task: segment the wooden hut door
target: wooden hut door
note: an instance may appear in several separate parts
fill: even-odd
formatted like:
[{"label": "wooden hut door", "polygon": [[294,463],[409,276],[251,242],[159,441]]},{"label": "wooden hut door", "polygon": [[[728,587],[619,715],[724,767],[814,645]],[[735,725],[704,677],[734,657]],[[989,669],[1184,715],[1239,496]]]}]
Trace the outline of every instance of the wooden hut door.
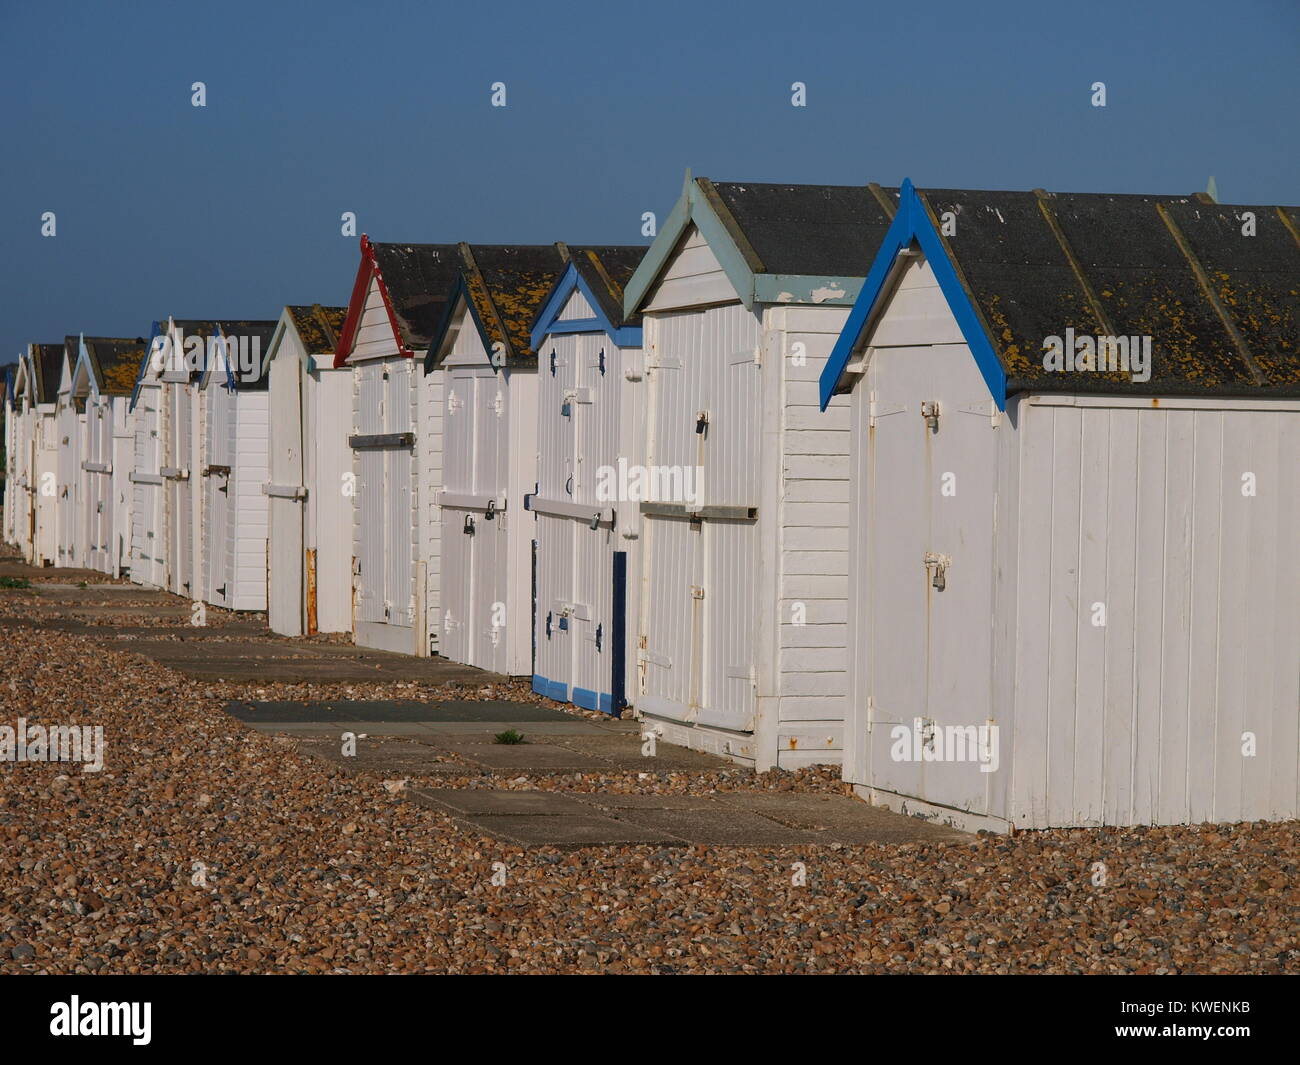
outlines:
[{"label": "wooden hut door", "polygon": [[[412,625],[414,617],[414,580],[413,557],[415,547],[414,452],[413,446],[385,449],[386,470],[385,507],[387,511],[386,528],[385,578],[387,621],[393,625],[405,627]],[[411,359],[400,359],[389,362],[384,401],[385,434],[407,434],[415,432],[412,407],[415,399]]]},{"label": "wooden hut door", "polygon": [[233,553],[231,513],[232,470],[235,462],[234,419],[234,394],[221,383],[213,382],[207,386],[208,423],[207,428],[206,465],[202,471],[194,471],[195,488],[204,492],[203,504],[205,549],[202,554],[204,571],[201,582],[203,598],[215,605],[225,606],[234,600],[235,569],[229,563]]},{"label": "wooden hut door", "polygon": [[[573,584],[569,630],[573,653],[573,685],[578,691],[575,701],[592,709],[600,709],[600,696],[612,696],[613,568],[614,528],[605,523],[592,530],[588,521],[570,520],[574,527]],[[599,464],[614,465],[618,449],[619,411],[618,371],[613,348],[606,334],[579,334],[575,339],[569,420],[573,437],[572,483],[571,501],[597,508],[612,504],[597,498],[597,480]]]},{"label": "wooden hut door", "polygon": [[[473,532],[477,518],[471,511],[444,503],[440,505],[441,535],[441,636],[439,653],[453,661],[467,663],[469,651],[465,621],[470,597],[470,565]],[[461,495],[472,494],[470,443],[473,435],[474,405],[474,385],[472,372],[459,368],[445,370],[443,428],[443,493]]]},{"label": "wooden hut door", "polygon": [[[355,507],[358,520],[355,565],[356,622],[378,624],[384,622],[385,582],[384,551],[386,543],[387,510],[384,504],[385,478],[385,457],[383,449],[360,448],[353,451],[354,469],[357,475]],[[355,366],[356,385],[355,435],[372,436],[383,434],[384,366],[383,361],[364,361]]]},{"label": "wooden hut door", "polygon": [[[567,611],[574,598],[574,541],[579,532],[578,523],[571,517],[542,513],[537,516],[538,558],[535,630],[537,654],[536,671],[547,682],[553,697],[569,700],[574,682],[572,626]],[[566,401],[566,394],[573,388],[578,339],[577,335],[553,337],[541,357],[539,373],[539,452],[538,493],[542,499],[572,503],[576,489],[574,403]]]},{"label": "wooden hut door", "polygon": [[992,564],[995,437],[990,418],[991,402],[971,355],[960,344],[877,349],[865,382],[871,398],[866,545],[869,606],[867,626],[868,755],[871,785],[969,812],[986,811],[989,774],[981,771],[979,743],[993,734],[979,731],[990,723]]},{"label": "wooden hut door", "polygon": [[[506,585],[508,512],[476,513],[476,527],[471,546],[471,599],[469,616],[472,652],[470,664],[497,672],[504,672],[506,660]],[[505,501],[507,484],[508,386],[505,371],[475,370],[475,414],[472,449],[474,495],[498,501]]]},{"label": "wooden hut door", "polygon": [[287,635],[301,635],[304,631],[304,568],[303,518],[305,507],[301,497],[295,497],[294,490],[303,487],[302,390],[302,362],[286,355],[273,360],[270,370],[271,435],[273,445],[270,456],[270,481],[272,493],[268,501],[270,588],[268,623],[273,631]]}]

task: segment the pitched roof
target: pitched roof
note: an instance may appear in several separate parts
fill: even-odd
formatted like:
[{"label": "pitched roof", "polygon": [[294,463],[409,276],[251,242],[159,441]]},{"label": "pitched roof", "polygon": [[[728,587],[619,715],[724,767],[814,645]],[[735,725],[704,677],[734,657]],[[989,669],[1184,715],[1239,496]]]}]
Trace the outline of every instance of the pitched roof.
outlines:
[{"label": "pitched roof", "polygon": [[404,346],[412,353],[424,350],[441,315],[447,295],[454,284],[461,265],[456,245],[418,244],[390,244],[370,243],[372,248]]},{"label": "pitched roof", "polygon": [[756,302],[852,304],[870,263],[871,253],[887,231],[894,209],[893,194],[874,185],[846,186],[716,182],[688,174],[682,193],[651,247],[625,288],[625,311],[636,312],[654,290],[659,277],[691,226],[696,227],[710,246],[742,303],[748,308]]},{"label": "pitched roof", "polygon": [[65,355],[64,343],[32,344],[32,366],[36,387],[36,403],[56,403],[61,376],[62,361]]},{"label": "pitched roof", "polygon": [[193,320],[172,319],[171,324],[185,337],[197,336],[205,340],[202,369],[194,369],[189,373],[192,380],[200,379],[206,366],[207,340],[218,335],[227,338],[248,338],[248,350],[251,354],[255,346],[259,355],[247,369],[241,367],[237,358],[233,358],[227,368],[227,379],[232,380],[240,390],[261,390],[266,388],[265,360],[277,321],[269,320]]},{"label": "pitched roof", "polygon": [[712,186],[761,263],[758,273],[800,275],[836,275],[864,277],[870,265],[872,251],[882,238],[892,216],[867,186],[767,184],[717,182]]},{"label": "pitched roof", "polygon": [[641,318],[639,310],[625,319],[623,305],[624,289],[648,250],[647,246],[602,246],[573,249],[572,264],[599,305],[599,309],[614,327],[639,323]]},{"label": "pitched roof", "polygon": [[125,396],[132,393],[137,371],[147,347],[147,341],[142,337],[130,338],[84,337],[90,368],[100,395]]},{"label": "pitched roof", "polygon": [[[538,308],[530,329],[530,344],[536,349],[548,334],[567,332],[605,332],[620,346],[637,347],[641,345],[641,316],[638,310],[629,317],[624,312],[624,288],[647,251],[646,246],[606,246],[570,249],[571,259]],[[592,309],[593,316],[577,319],[560,317],[575,292],[580,292]]]},{"label": "pitched roof", "polygon": [[439,348],[449,329],[458,298],[463,294],[486,347],[491,351],[498,343],[503,345],[507,362],[526,365],[537,361],[530,339],[530,328],[543,303],[575,253],[580,254],[586,249],[570,249],[563,243],[544,245],[459,245],[462,266],[459,279],[430,342],[425,364],[426,370],[434,368],[440,360]]},{"label": "pitched roof", "polygon": [[310,305],[288,305],[286,309],[305,348],[309,354],[334,354],[347,312],[347,307],[333,307],[314,304]]},{"label": "pitched roof", "polygon": [[[1300,208],[1220,205],[1201,197],[913,189],[907,182],[902,193],[915,207],[901,211],[823,374],[823,400],[828,398],[888,283],[899,244],[919,240],[974,353],[989,352],[985,375],[996,398],[1022,391],[1150,394],[1300,395]],[[1043,367],[1044,341],[1049,337],[1064,337],[1068,328],[1080,336],[1152,337],[1151,379],[1140,383],[1124,372],[1059,372]],[[955,217],[955,234],[944,237],[937,221],[948,211]],[[1245,211],[1254,215],[1255,236],[1243,235]]]},{"label": "pitched roof", "polygon": [[352,293],[335,349],[335,366],[343,366],[351,355],[372,281],[377,283],[386,306],[400,354],[409,357],[425,350],[458,278],[461,264],[458,246],[453,244],[374,243],[364,233],[360,240],[361,258]]}]

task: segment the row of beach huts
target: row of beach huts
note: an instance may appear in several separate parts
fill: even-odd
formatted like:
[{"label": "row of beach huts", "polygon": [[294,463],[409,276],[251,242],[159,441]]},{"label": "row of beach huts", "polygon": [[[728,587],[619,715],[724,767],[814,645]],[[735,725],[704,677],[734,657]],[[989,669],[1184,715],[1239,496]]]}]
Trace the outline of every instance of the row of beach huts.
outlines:
[{"label": "row of beach huts", "polygon": [[34,564],[90,568],[231,610],[264,611],[283,635],[349,632],[358,644],[529,677],[539,694],[615,715],[630,709],[660,738],[764,768],[834,762],[865,799],[973,829],[1296,818],[1300,801],[1300,208],[1222,206],[1205,195],[1182,197],[717,183],[690,175],[651,247],[378,243],[365,238],[348,306],[292,305],[267,320],[160,319],[136,339],[78,335],[26,348],[5,386],[6,537]]}]

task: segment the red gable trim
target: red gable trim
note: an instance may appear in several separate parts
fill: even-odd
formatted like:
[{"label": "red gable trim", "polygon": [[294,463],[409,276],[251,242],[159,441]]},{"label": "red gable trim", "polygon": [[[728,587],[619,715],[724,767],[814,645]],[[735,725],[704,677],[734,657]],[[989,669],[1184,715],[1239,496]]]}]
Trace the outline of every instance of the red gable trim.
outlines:
[{"label": "red gable trim", "polygon": [[339,369],[348,363],[372,278],[376,280],[382,297],[399,354],[404,357],[413,358],[413,353],[406,348],[399,329],[389,293],[367,235],[363,234],[361,240],[362,261],[359,267],[348,309],[338,341],[333,366]]}]

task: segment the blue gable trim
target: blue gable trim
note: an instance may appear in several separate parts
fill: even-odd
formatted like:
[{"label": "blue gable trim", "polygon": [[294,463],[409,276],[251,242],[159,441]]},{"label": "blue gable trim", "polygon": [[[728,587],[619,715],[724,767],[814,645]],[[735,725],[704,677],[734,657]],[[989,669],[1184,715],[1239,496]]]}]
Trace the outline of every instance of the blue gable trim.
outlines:
[{"label": "blue gable trim", "polygon": [[[615,327],[609,320],[576,265],[570,262],[535,320],[529,337],[534,350],[540,350],[544,338],[549,334],[555,335],[577,333],[607,333],[614,344],[620,347],[640,347],[642,343],[642,328],[638,326]],[[558,316],[574,290],[580,291],[595,313],[595,317],[582,319],[558,320]]]},{"label": "blue gable trim", "polygon": [[1006,409],[1006,375],[973,303],[924,204],[910,179],[905,179],[901,187],[898,211],[873,262],[858,298],[820,376],[820,408],[825,410],[853,354],[862,339],[866,324],[877,309],[901,251],[916,243],[922,250],[999,410]]},{"label": "blue gable trim", "polygon": [[129,410],[133,412],[136,406],[142,381],[151,356],[153,352],[154,340],[162,334],[162,330],[159,321],[152,321],[150,336],[138,370],[129,405]]}]

